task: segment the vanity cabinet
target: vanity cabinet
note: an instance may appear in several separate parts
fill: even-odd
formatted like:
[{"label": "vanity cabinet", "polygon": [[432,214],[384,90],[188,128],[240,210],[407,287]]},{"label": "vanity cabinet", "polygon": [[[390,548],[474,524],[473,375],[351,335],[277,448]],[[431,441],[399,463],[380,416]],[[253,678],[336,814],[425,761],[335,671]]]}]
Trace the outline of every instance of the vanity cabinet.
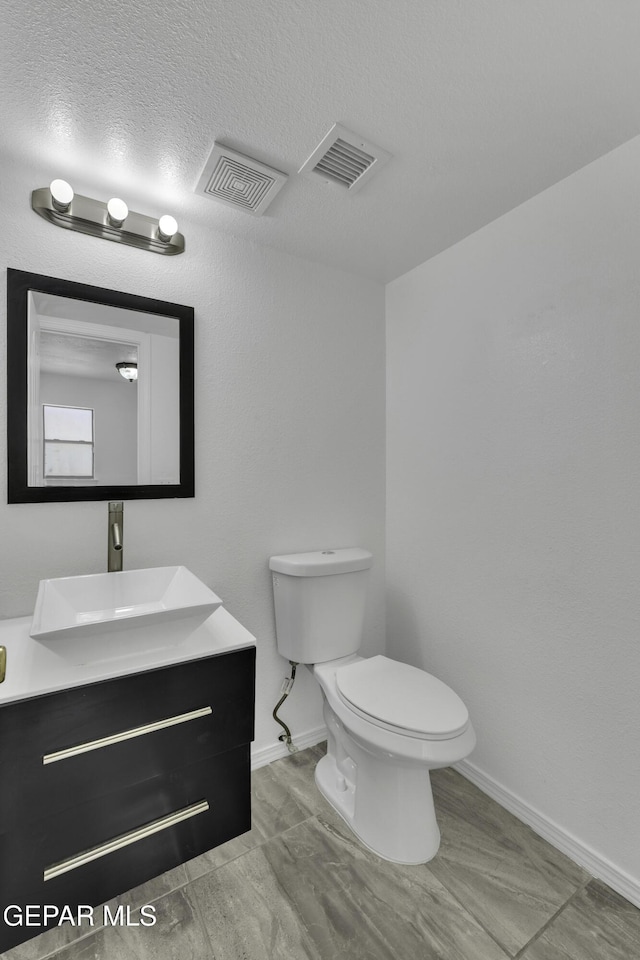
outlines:
[{"label": "vanity cabinet", "polygon": [[[0,705],[0,909],[10,904],[98,905],[250,829],[250,743],[253,738],[255,649],[252,647]],[[0,922],[0,953],[41,932],[45,928],[12,927]]]}]

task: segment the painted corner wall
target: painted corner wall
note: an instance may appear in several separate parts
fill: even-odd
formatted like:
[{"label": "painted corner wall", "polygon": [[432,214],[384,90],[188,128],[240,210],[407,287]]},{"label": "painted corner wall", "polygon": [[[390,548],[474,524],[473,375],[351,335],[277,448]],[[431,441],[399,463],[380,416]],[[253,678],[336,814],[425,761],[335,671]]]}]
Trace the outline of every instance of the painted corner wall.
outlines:
[{"label": "painted corner wall", "polygon": [[[2,335],[0,364],[5,365],[6,266],[191,305],[195,308],[196,499],[125,502],[125,568],[183,563],[221,596],[227,609],[258,638],[256,751],[270,749],[281,731],[270,716],[289,664],[277,654],[268,559],[271,554],[360,544],[375,554],[365,649],[374,654],[384,647],[384,288],[372,281],[242,241],[215,231],[217,205],[211,202],[211,230],[180,222],[188,243],[184,256],[163,257],[59,229],[39,218],[30,210],[30,192],[59,174],[43,166],[30,169],[4,164],[0,187],[0,206],[9,228],[0,237]],[[6,397],[0,395],[0,484],[0,617],[31,614],[40,578],[105,571],[106,565],[107,502],[18,505],[6,505]],[[309,673],[300,669],[293,692],[282,712],[295,737],[322,727],[321,698]],[[91,182],[75,186],[80,193],[92,195]],[[139,204],[142,213],[162,213],[160,197],[157,212]]]},{"label": "painted corner wall", "polygon": [[431,671],[451,685],[468,704],[479,743],[470,760],[481,774],[596,855],[640,894],[640,845],[638,841],[638,798],[640,791],[640,340],[640,144],[639,137],[588,166],[387,286],[388,416],[387,583],[388,641],[391,654]]}]

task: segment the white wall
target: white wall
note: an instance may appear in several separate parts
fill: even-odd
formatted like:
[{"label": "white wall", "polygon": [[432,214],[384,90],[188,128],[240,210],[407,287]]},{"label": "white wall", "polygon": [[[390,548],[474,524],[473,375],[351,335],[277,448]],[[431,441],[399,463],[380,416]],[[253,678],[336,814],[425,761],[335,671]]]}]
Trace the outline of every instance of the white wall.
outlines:
[{"label": "white wall", "polygon": [[94,466],[95,480],[101,484],[135,484],[137,480],[137,385],[126,382],[120,378],[121,382],[108,380],[47,373],[40,373],[40,403],[93,408],[94,414]]},{"label": "white wall", "polygon": [[638,841],[638,798],[640,794],[640,621],[638,577],[640,562],[640,137],[597,161],[387,286],[388,412],[388,641],[392,653],[435,673],[456,689],[468,705],[479,737],[473,764],[634,881],[640,896],[640,845]]},{"label": "white wall", "polygon": [[180,436],[179,409],[179,362],[180,356],[179,339],[152,334],[150,338],[151,357],[150,366],[151,370],[150,425],[150,483],[178,483],[180,476],[179,440]]},{"label": "white wall", "polygon": [[[273,744],[281,730],[270,718],[288,664],[276,654],[268,558],[271,554],[333,546],[360,544],[375,554],[366,648],[373,652],[383,646],[384,454],[384,289],[373,282],[182,222],[188,249],[181,257],[164,257],[53,227],[30,210],[30,192],[61,172],[49,170],[5,167],[0,182],[0,207],[11,228],[0,236],[3,289],[6,266],[192,305],[196,315],[196,499],[125,502],[125,568],[185,563],[223,598],[227,609],[258,637],[257,716],[256,748]],[[31,613],[40,578],[105,571],[107,503],[6,505],[5,469],[2,465],[0,504],[0,616],[9,617]],[[283,713],[296,735],[322,724],[319,693],[307,672],[302,670]],[[5,458],[6,399],[1,396],[0,457]],[[76,185],[79,193],[91,193],[91,183]],[[3,326],[6,298],[2,289],[0,304]],[[211,223],[215,226],[217,205],[211,202]],[[2,335],[0,364],[4,365],[5,340]],[[153,214],[144,204],[139,212]],[[126,197],[135,210],[135,197]]]}]

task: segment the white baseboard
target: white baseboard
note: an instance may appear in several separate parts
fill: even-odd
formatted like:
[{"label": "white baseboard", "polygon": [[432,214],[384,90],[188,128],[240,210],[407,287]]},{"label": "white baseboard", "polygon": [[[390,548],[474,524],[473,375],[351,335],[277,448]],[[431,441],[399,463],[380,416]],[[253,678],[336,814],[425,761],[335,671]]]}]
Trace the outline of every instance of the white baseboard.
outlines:
[{"label": "white baseboard", "polygon": [[[281,740],[271,745],[257,749],[252,748],[251,757],[251,769],[255,770],[276,760],[286,757],[289,753],[285,744]],[[327,730],[324,724],[292,738],[294,746],[299,750],[303,750],[327,739]]]},{"label": "white baseboard", "polygon": [[[454,765],[457,771],[520,820],[528,825],[539,835],[596,878],[602,881],[640,909],[640,880],[630,875],[531,806],[515,794],[467,760]],[[252,749],[251,768],[256,769],[289,755],[286,746],[278,741],[271,745],[257,749]],[[326,725],[321,725],[293,738],[299,751],[326,740],[327,736]]]},{"label": "white baseboard", "polygon": [[640,880],[631,876],[538,811],[467,760],[455,764],[455,769],[503,807],[529,826],[538,834],[576,863],[617,892],[636,906],[640,908]]}]

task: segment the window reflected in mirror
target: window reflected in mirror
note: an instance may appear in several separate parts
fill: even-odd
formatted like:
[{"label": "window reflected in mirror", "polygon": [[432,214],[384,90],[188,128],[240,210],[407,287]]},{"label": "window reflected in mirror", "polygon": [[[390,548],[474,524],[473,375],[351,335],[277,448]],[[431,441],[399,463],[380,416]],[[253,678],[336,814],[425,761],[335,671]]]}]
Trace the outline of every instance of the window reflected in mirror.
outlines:
[{"label": "window reflected in mirror", "polygon": [[[94,412],[93,408],[73,407],[43,403],[43,440],[42,447],[43,457],[42,468],[38,464],[36,482],[50,483],[65,479],[82,480],[94,478]],[[42,393],[47,393],[46,386]]]}]

